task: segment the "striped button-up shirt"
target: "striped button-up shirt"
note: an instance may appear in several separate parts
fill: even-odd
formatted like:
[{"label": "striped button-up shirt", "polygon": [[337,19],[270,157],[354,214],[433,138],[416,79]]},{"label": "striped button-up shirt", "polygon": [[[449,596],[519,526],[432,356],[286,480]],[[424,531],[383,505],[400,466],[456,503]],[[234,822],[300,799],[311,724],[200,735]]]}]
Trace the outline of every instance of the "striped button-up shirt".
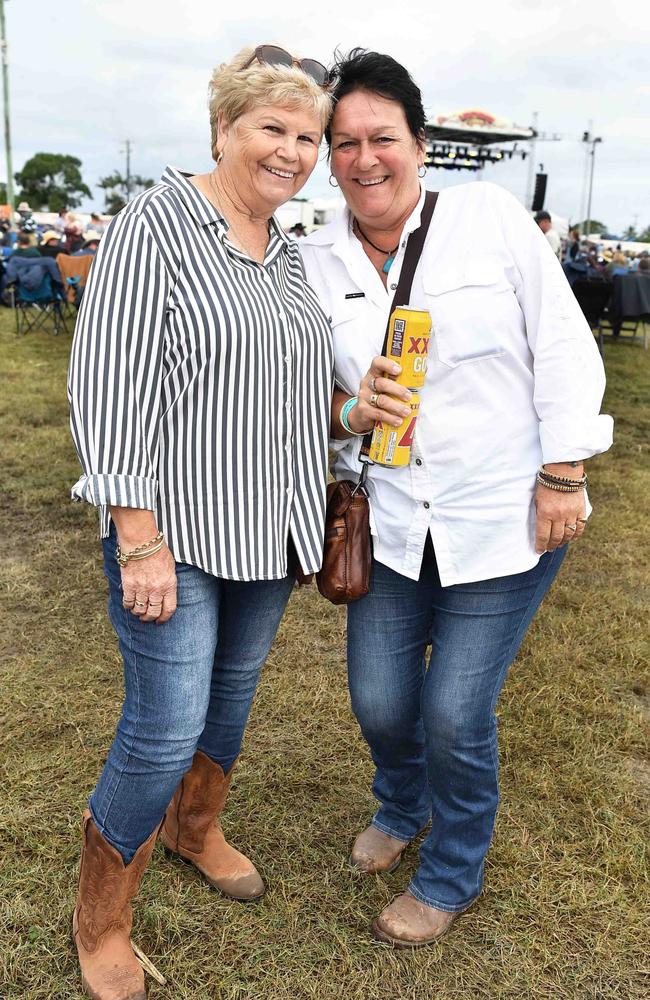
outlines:
[{"label": "striped button-up shirt", "polygon": [[111,505],[153,510],[176,560],[194,565],[221,578],[240,580],[276,579],[287,575],[287,540],[291,536],[303,571],[318,570],[322,552],[332,361],[331,330],[314,293],[305,281],[298,249],[271,220],[269,244],[261,266],[227,240],[228,223],[182,172],[168,167],[160,183],[131,202],[110,224],[97,253],[76,326],[69,373],[72,433],[84,473],[72,489],[72,498],[102,506],[101,535],[108,535]]}]

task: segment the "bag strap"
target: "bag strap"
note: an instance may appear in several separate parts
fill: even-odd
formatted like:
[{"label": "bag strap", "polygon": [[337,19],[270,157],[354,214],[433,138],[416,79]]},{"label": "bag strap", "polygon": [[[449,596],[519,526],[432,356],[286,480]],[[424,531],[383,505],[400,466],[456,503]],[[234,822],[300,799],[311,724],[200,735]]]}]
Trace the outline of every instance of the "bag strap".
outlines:
[{"label": "bag strap", "polygon": [[[390,329],[390,318],[395,308],[400,305],[408,305],[416,268],[421,255],[438,197],[438,192],[427,191],[421,214],[421,220],[418,229],[412,232],[409,236],[398,284],[390,306],[382,349],[382,356],[386,351]],[[372,430],[362,440],[359,456],[359,460],[364,464],[358,486],[364,485],[369,465],[374,464],[368,457],[372,438]]]}]

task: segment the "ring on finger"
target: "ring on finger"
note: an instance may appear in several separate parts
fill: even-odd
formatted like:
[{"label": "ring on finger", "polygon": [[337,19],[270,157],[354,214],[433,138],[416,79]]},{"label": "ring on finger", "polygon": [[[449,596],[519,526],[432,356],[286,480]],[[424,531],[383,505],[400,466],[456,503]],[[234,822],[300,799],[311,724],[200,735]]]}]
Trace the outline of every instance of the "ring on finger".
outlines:
[{"label": "ring on finger", "polygon": [[379,395],[375,392],[373,392],[370,397],[369,403],[370,402],[371,407],[376,407],[378,402]]},{"label": "ring on finger", "polygon": [[588,518],[584,517],[586,518],[577,518],[577,522],[582,524],[586,525],[588,521]]},{"label": "ring on finger", "polygon": [[368,384],[370,389],[372,393],[376,393],[376,376],[372,376],[369,380]]},{"label": "ring on finger", "polygon": [[566,524],[564,529],[571,531],[576,531],[577,529],[577,524]]},{"label": "ring on finger", "polygon": [[136,600],[134,602],[134,606],[143,608],[147,606],[147,602],[143,602]]},{"label": "ring on finger", "polygon": [[158,603],[154,603],[151,602],[150,601],[148,605],[150,609],[158,609],[162,607],[162,602]]}]

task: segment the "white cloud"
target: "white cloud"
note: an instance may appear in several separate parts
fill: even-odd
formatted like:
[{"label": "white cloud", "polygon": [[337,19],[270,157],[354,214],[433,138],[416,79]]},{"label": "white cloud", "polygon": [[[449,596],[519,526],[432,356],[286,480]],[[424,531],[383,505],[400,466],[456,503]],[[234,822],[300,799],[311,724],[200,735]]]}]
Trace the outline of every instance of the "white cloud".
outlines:
[{"label": "white cloud", "polygon": [[[637,214],[644,225],[650,223],[650,201],[647,181],[650,171],[650,87],[647,82],[647,29],[650,25],[648,0],[627,0],[624,6],[598,0],[513,0],[433,5],[430,0],[401,4],[381,0],[370,7],[353,8],[348,0],[301,0],[271,7],[267,0],[218,5],[214,0],[78,0],[74,4],[47,0],[10,0],[5,5],[9,44],[14,169],[40,149],[71,153],[82,158],[84,175],[92,188],[99,177],[121,165],[124,139],[133,140],[133,171],[157,177],[167,162],[204,170],[210,164],[205,93],[211,68],[246,44],[275,41],[295,51],[328,61],[337,44],[346,50],[356,44],[389,52],[407,66],[422,89],[428,112],[479,107],[526,125],[537,110],[541,129],[569,136],[562,143],[538,143],[536,157],[549,170],[549,204],[566,217],[579,211],[585,154],[579,140],[590,119],[604,140],[596,155],[594,210],[613,228],[622,228]],[[528,164],[513,162],[492,167],[485,176],[523,196]],[[304,193],[329,194],[326,167],[320,163]],[[466,175],[430,172],[431,187],[470,180]]]}]

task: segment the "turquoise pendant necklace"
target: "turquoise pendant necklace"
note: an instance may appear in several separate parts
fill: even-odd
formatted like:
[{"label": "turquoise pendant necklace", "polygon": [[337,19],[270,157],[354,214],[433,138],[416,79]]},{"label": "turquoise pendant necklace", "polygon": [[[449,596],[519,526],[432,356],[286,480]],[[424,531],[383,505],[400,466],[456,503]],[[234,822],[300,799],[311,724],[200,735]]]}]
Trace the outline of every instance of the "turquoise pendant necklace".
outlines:
[{"label": "turquoise pendant necklace", "polygon": [[383,273],[388,274],[394,261],[395,255],[399,247],[399,243],[395,248],[389,251],[384,250],[375,245],[367,236],[363,231],[357,219],[355,219],[356,225],[359,232],[363,239],[374,249],[379,253],[387,255],[387,259],[382,268]]}]

